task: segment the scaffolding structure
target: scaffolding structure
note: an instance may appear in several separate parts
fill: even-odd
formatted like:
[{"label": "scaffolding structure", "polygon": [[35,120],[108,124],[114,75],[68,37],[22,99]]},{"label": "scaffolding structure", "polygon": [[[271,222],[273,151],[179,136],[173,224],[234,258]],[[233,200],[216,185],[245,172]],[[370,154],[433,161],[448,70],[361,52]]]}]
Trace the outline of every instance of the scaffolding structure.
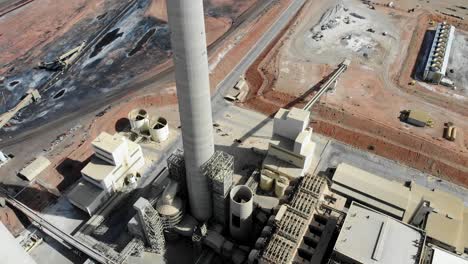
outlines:
[{"label": "scaffolding structure", "polygon": [[137,212],[138,220],[143,232],[146,243],[150,248],[149,251],[157,254],[164,255],[165,253],[165,242],[163,221],[161,219],[157,211],[153,207],[149,201],[144,198],[140,197],[133,206]]},{"label": "scaffolding structure", "polygon": [[169,173],[169,178],[179,183],[181,191],[181,194],[185,195],[186,185],[186,173],[184,155],[182,150],[178,149],[172,155],[171,154],[167,160],[168,167]]},{"label": "scaffolding structure", "polygon": [[202,171],[205,176],[209,179],[212,191],[212,196],[213,214],[215,221],[216,221],[224,226],[226,224],[227,206],[227,199],[228,195],[233,183],[234,163],[234,157],[222,151],[216,151],[209,161],[205,163],[202,167]]},{"label": "scaffolding structure", "polygon": [[163,230],[163,224],[156,210],[151,206],[145,208],[143,217],[144,221],[144,227],[145,233],[152,252],[162,255],[164,255],[165,251],[165,240]]}]

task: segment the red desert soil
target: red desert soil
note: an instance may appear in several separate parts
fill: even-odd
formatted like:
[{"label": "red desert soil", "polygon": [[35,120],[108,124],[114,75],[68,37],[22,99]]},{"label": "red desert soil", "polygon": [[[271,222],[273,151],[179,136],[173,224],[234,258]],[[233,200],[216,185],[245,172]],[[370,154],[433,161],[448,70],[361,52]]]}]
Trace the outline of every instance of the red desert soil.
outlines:
[{"label": "red desert soil", "polygon": [[[97,15],[102,8],[103,0],[77,0],[73,1],[65,0],[43,0],[39,1],[35,1],[0,18],[0,30],[1,34],[0,41],[0,65],[5,65],[25,55],[31,50],[40,51],[42,47],[51,42],[68,31],[72,26],[85,17]],[[7,69],[0,69],[1,74]]]},{"label": "red desert soil", "polygon": [[[468,156],[465,152],[466,147],[454,148],[453,143],[442,141],[439,136],[430,138],[423,137],[388,124],[382,121],[387,119],[373,119],[353,111],[353,107],[345,108],[339,105],[327,103],[329,100],[322,98],[322,103],[313,108],[312,125],[317,132],[344,142],[364,150],[371,150],[377,154],[402,163],[428,173],[444,178],[468,187]],[[244,104],[244,106],[264,113],[271,116],[281,107],[289,107],[294,106],[299,107],[304,104],[304,99],[274,90],[278,72],[277,61],[279,51],[294,29],[293,26],[285,35],[256,61],[246,74],[247,80],[251,89],[248,100]],[[415,61],[422,39],[417,43],[411,43],[408,53],[414,55],[412,61]],[[369,80],[369,87],[383,87],[382,80]],[[319,69],[322,74],[331,72],[334,68],[324,65]],[[411,34],[402,32],[402,40],[409,42]],[[404,56],[395,63],[397,69],[401,69]],[[465,146],[463,139],[458,139],[457,146]],[[355,72],[350,76],[366,76],[366,74]],[[428,21],[422,20],[418,24],[427,26]],[[423,90],[422,97],[426,99],[427,92]],[[396,73],[390,76],[396,82]],[[352,66],[349,71],[354,71]],[[298,16],[304,16],[303,12]],[[434,97],[440,101],[440,97]]]},{"label": "red desert soil", "polygon": [[148,16],[152,16],[160,20],[168,22],[167,10],[167,7],[166,0],[153,0],[150,5],[146,14]]}]

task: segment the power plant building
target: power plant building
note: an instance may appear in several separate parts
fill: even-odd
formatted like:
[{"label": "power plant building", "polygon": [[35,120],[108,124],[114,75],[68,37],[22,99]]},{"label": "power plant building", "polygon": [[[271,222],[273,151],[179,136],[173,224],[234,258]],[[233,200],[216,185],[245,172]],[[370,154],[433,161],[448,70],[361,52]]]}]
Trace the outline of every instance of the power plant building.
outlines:
[{"label": "power plant building", "polygon": [[289,110],[285,109],[280,109],[275,116],[273,122],[273,136],[269,143],[267,155],[263,163],[263,173],[277,178],[283,176],[291,180],[305,175],[311,166],[313,156],[315,149],[315,143],[311,141],[312,129],[308,127],[310,120],[310,112],[302,109],[294,108]]},{"label": "power plant building", "polygon": [[400,264],[419,264],[425,240],[425,235],[421,230],[396,220],[386,215],[377,212],[357,203],[353,203],[350,207],[335,246],[333,259],[342,263],[364,263],[387,264],[399,263]]},{"label": "power plant building", "polygon": [[468,207],[465,207],[463,200],[448,193],[435,189],[428,189],[413,182],[406,184],[388,180],[345,163],[340,163],[333,176],[331,188],[333,192],[345,197],[350,201],[354,201],[380,212],[384,213],[408,224],[419,227],[425,231],[429,242],[451,251],[462,253],[468,248]]},{"label": "power plant building", "polygon": [[113,193],[121,188],[126,176],[136,174],[138,170],[142,168],[145,163],[141,147],[138,144],[126,139],[122,136],[117,134],[111,135],[107,133],[103,132],[92,142],[94,153],[90,161],[81,171],[82,179],[69,193],[67,197],[71,203],[91,215],[95,212],[100,205]]},{"label": "power plant building", "polygon": [[428,82],[436,83],[440,83],[443,78],[445,77],[448,65],[452,44],[454,39],[455,31],[455,27],[444,22],[438,24],[432,44],[424,70],[423,79]]}]

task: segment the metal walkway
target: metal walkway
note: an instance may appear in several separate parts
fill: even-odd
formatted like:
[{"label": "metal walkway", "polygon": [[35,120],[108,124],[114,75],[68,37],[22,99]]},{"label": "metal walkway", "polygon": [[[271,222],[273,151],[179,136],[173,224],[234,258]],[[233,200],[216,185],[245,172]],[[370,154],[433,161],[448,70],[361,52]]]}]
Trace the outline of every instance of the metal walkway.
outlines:
[{"label": "metal walkway", "polygon": [[60,230],[40,216],[40,215],[8,194],[6,190],[0,187],[0,193],[2,193],[6,196],[5,199],[8,203],[25,214],[32,222],[36,226],[47,234],[61,243],[74,248],[85,254],[96,261],[103,264],[115,264],[119,263],[118,259],[111,259],[95,249],[85,243],[74,237]]},{"label": "metal walkway", "polygon": [[350,60],[346,59],[340,64],[338,68],[335,72],[322,86],[318,92],[314,96],[303,108],[303,110],[307,110],[308,111],[320,98],[329,88],[331,85],[335,83],[340,76],[340,75],[346,71],[349,66],[351,62]]}]

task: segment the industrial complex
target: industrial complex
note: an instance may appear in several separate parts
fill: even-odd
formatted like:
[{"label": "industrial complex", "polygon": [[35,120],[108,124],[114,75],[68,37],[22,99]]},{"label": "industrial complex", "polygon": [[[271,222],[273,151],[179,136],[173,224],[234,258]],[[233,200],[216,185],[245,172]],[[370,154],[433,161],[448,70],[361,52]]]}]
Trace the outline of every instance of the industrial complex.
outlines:
[{"label": "industrial complex", "polygon": [[314,264],[468,264],[468,21],[468,6],[465,0],[434,1],[297,0],[0,0],[0,263],[115,264],[151,263]]}]

